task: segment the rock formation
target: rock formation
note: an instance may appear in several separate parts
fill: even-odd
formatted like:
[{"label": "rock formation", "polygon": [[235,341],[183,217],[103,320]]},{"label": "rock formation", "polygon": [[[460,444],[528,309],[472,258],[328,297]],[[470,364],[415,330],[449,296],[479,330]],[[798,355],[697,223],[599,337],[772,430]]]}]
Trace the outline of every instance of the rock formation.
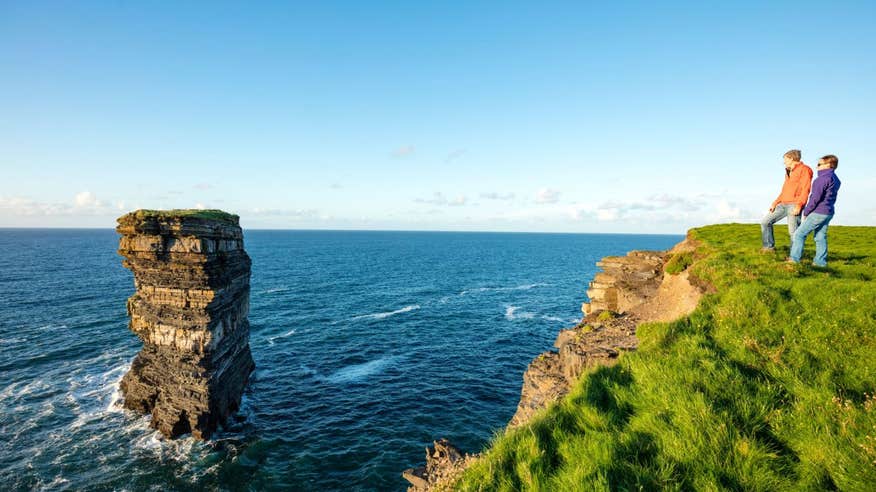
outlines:
[{"label": "rock formation", "polygon": [[587,315],[595,311],[606,310],[616,312],[627,312],[632,308],[641,304],[656,293],[663,275],[662,269],[665,253],[648,251],[633,251],[622,257],[606,257],[596,263],[603,271],[596,274],[587,291],[590,302],[582,304],[582,312]]},{"label": "rock formation", "polygon": [[635,309],[652,300],[657,293],[664,278],[663,266],[668,253],[647,251],[634,251],[623,257],[605,257],[596,264],[604,270],[596,274],[587,291],[590,302],[582,304],[582,310],[586,316],[576,327],[561,331],[554,343],[555,351],[544,352],[531,362],[524,375],[521,397],[517,410],[509,423],[510,428],[524,424],[538,411],[566,395],[584,371],[596,366],[613,364],[622,352],[635,350],[638,343],[634,332],[640,319]]},{"label": "rock formation", "polygon": [[426,466],[405,470],[402,475],[412,485],[408,488],[408,492],[423,492],[431,490],[438,484],[450,482],[459,477],[466,467],[477,456],[465,454],[445,439],[440,439],[433,443],[432,447],[426,449]]},{"label": "rock formation", "polygon": [[139,210],[118,218],[117,232],[121,234],[119,254],[124,257],[123,265],[133,272],[136,291],[128,300],[129,327],[145,344],[120,384],[125,408],[152,415],[151,426],[170,438],[188,433],[205,440],[238,409],[242,394],[254,365],[249,346],[249,283],[251,262],[243,247],[243,235],[236,216],[219,211],[182,210],[162,211]]},{"label": "rock formation", "polygon": [[[707,286],[697,285],[686,270],[676,275],[664,273],[664,265],[675,254],[692,253],[695,248],[691,241],[685,240],[667,252],[634,251],[623,257],[606,257],[596,264],[603,270],[596,274],[587,292],[590,301],[581,305],[585,316],[576,327],[560,331],[554,343],[556,350],[542,353],[531,362],[524,374],[520,400],[517,409],[508,426],[517,427],[527,423],[536,412],[559,400],[568,393],[583,373],[595,367],[613,365],[622,352],[635,350],[639,343],[635,335],[637,324],[647,321],[668,321],[688,314],[694,309]],[[431,458],[427,449],[427,466],[407,471],[402,475],[412,484],[408,492],[420,492],[438,489],[461,474],[466,464],[477,457],[467,454],[465,460],[443,460]]]}]

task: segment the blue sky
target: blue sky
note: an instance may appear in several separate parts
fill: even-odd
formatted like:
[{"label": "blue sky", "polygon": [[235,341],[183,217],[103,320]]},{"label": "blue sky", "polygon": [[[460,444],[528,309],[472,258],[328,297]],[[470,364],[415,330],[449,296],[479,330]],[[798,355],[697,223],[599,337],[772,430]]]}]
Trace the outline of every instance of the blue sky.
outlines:
[{"label": "blue sky", "polygon": [[116,216],[136,208],[220,208],[240,214],[245,228],[464,230],[683,233],[688,227],[717,222],[758,220],[781,189],[781,155],[790,148],[801,148],[808,164],[827,152],[839,155],[842,186],[834,224],[876,225],[876,178],[871,171],[876,125],[876,3],[744,2],[621,3],[589,6],[586,2],[301,2],[297,5],[175,2],[0,2],[0,227],[112,227]]}]

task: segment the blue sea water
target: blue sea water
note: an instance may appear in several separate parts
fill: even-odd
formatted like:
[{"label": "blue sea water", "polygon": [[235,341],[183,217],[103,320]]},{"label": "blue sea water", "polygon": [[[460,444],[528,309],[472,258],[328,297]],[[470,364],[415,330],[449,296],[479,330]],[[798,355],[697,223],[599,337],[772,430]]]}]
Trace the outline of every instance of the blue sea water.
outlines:
[{"label": "blue sea water", "polygon": [[682,236],[415,232],[282,231],[245,231],[246,248],[252,258],[251,347],[257,368],[243,398],[241,421],[208,442],[164,439],[148,427],[148,418],[120,409],[118,383],[142,344],[127,328],[125,299],[134,292],[132,276],[115,253],[119,238],[113,230],[0,230],[0,489],[94,490],[404,490],[401,470],[424,462],[424,447],[436,438],[446,437],[464,449],[477,452],[512,417],[518,401],[523,371],[534,356],[550,347],[558,330],[575,325],[598,259],[636,249],[667,249]]}]

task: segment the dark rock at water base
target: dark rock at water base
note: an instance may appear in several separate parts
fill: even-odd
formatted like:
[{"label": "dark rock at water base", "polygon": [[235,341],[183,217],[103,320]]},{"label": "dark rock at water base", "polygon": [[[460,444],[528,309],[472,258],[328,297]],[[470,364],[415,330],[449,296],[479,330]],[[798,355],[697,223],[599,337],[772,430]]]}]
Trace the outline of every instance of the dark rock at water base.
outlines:
[{"label": "dark rock at water base", "polygon": [[145,344],[120,384],[126,408],[152,415],[151,425],[169,438],[189,433],[197,438],[206,439],[239,408],[241,396],[254,366],[249,345],[249,324],[247,319],[249,304],[250,259],[243,248],[243,235],[236,216],[219,211],[181,210],[159,211],[138,210],[119,218],[117,230],[121,235],[119,252],[125,259],[122,264],[133,272],[136,292],[128,301],[129,327]]},{"label": "dark rock at water base", "polygon": [[464,453],[444,438],[434,441],[432,447],[426,449],[426,466],[408,469],[402,473],[402,477],[410,483],[409,492],[423,492],[431,490],[440,484],[447,484],[458,478],[464,470],[477,456]]}]

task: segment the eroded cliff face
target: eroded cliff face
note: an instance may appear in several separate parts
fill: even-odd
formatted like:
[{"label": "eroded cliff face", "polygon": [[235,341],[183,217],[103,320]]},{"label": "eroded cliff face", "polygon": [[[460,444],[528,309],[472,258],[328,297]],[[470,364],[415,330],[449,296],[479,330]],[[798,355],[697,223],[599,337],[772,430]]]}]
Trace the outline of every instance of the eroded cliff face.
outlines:
[{"label": "eroded cliff face", "polygon": [[[602,269],[590,283],[587,294],[591,302],[581,305],[585,316],[576,327],[560,331],[554,344],[555,350],[542,353],[531,362],[524,374],[520,400],[516,411],[508,425],[513,428],[527,423],[536,413],[565,396],[584,373],[595,367],[613,365],[621,353],[636,350],[638,343],[635,333],[638,323],[652,321],[669,321],[688,314],[695,308],[706,287],[691,282],[687,269],[675,275],[666,274],[664,268],[667,261],[675,254],[694,252],[696,246],[687,239],[667,252],[633,251],[625,256],[604,258],[596,264]],[[464,467],[477,456],[457,454],[466,458],[453,460],[434,458],[427,449],[427,467],[406,470],[403,476],[411,483],[408,492],[422,492],[439,489],[461,474]],[[450,444],[443,440],[435,443],[441,443],[445,449]]]},{"label": "eroded cliff face", "polygon": [[219,212],[203,213],[188,211],[141,211],[119,217],[117,231],[121,236],[118,253],[124,257],[123,265],[133,272],[136,291],[128,300],[129,327],[145,344],[120,384],[125,408],[152,415],[151,425],[169,438],[189,433],[197,438],[206,439],[239,408],[241,396],[254,366],[249,345],[249,283],[251,262],[243,247],[243,235],[236,216]]},{"label": "eroded cliff face", "polygon": [[643,251],[634,251],[623,257],[606,257],[596,264],[602,269],[589,284],[588,295],[590,302],[581,305],[586,317],[576,327],[560,331],[554,343],[555,351],[544,352],[532,361],[524,374],[520,400],[517,410],[509,423],[509,427],[515,427],[526,423],[537,412],[566,395],[584,371],[593,367],[613,364],[622,352],[635,350],[637,343],[635,330],[640,318],[634,311],[638,307],[650,301],[656,294],[664,277],[663,267],[667,254],[663,252]]}]

